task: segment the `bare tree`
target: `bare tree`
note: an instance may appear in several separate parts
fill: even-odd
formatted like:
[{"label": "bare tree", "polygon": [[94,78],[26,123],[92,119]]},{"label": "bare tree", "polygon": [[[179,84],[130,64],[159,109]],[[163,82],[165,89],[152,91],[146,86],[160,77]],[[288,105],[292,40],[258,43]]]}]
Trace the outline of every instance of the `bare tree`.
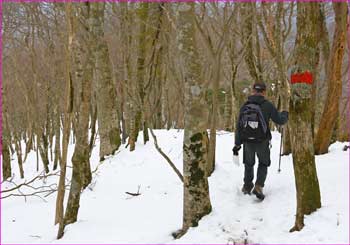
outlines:
[{"label": "bare tree", "polygon": [[[304,225],[304,216],[312,213],[321,207],[320,192],[315,163],[314,148],[312,142],[313,142],[311,122],[311,116],[313,112],[311,110],[311,85],[303,83],[296,83],[291,85],[290,118],[289,122],[293,159],[293,163],[297,195],[297,208],[296,212],[295,225],[290,231],[300,231]],[[315,11],[318,7],[318,3],[303,3],[297,2],[297,33],[295,42],[294,59],[294,65],[293,72],[297,73],[300,72],[309,71],[314,75],[319,60],[318,51],[317,28],[317,20],[319,12]]]},{"label": "bare tree", "polygon": [[71,121],[73,109],[73,93],[71,67],[71,55],[72,51],[73,29],[73,22],[72,3],[67,3],[65,6],[66,21],[68,34],[66,43],[65,47],[66,69],[66,88],[64,124],[62,144],[62,158],[60,162],[60,174],[56,204],[56,209],[55,224],[59,223],[59,228],[57,236],[57,240],[63,237],[65,224],[64,219],[64,203],[65,187],[66,169],[67,155],[69,139],[71,128]]},{"label": "bare tree", "polygon": [[[295,3],[291,2],[288,7],[289,13],[287,11],[283,2],[279,2],[277,3],[262,3],[261,8],[261,12],[258,16],[258,24],[260,29],[269,53],[275,62],[277,70],[277,80],[276,87],[278,100],[277,103],[283,110],[288,110],[289,102],[289,96],[288,91],[290,90],[287,75],[287,61],[285,49],[287,48],[285,44],[290,33],[291,29]],[[284,128],[283,154],[287,154],[291,153],[289,130],[288,124]],[[288,16],[288,22],[284,21]]]},{"label": "bare tree", "polygon": [[205,215],[211,212],[212,207],[210,202],[208,181],[206,171],[207,162],[208,144],[207,124],[206,123],[207,114],[205,97],[206,87],[201,76],[201,69],[195,39],[195,22],[194,3],[180,3],[178,8],[179,18],[179,42],[178,46],[181,56],[183,64],[183,75],[185,82],[185,104],[186,108],[185,115],[185,124],[183,148],[184,152],[183,160],[184,192],[183,226],[181,230],[174,234],[174,237],[179,238],[191,227],[198,225],[198,221]]},{"label": "bare tree", "polygon": [[320,154],[327,153],[331,138],[332,133],[339,113],[339,98],[341,98],[342,90],[342,77],[341,75],[345,44],[347,14],[347,4],[339,2],[340,3],[333,3],[333,6],[335,14],[335,24],[336,22],[332,45],[331,54],[328,61],[328,65],[326,70],[326,74],[328,82],[328,91],[325,105],[317,134],[315,140],[315,150],[316,154]]},{"label": "bare tree", "polygon": [[72,74],[74,74],[74,82],[80,90],[79,92],[80,102],[78,112],[76,135],[76,142],[72,160],[73,168],[70,191],[64,220],[65,225],[73,223],[77,220],[81,191],[91,182],[90,155],[90,151],[88,139],[88,131],[89,121],[90,103],[92,83],[93,67],[93,60],[91,54],[91,36],[89,30],[89,20],[91,12],[91,7],[90,3],[74,5],[74,16],[76,16],[74,29],[73,40],[72,59],[73,57]]},{"label": "bare tree", "polygon": [[[210,132],[209,143],[208,160],[207,173],[209,177],[215,169],[215,160],[216,138],[216,130],[218,125],[219,95],[219,86],[221,78],[222,72],[222,55],[227,43],[229,26],[231,25],[233,18],[234,14],[233,10],[229,15],[227,14],[229,6],[228,3],[226,3],[223,10],[223,18],[222,22],[215,26],[214,20],[208,20],[210,29],[212,30],[213,36],[209,35],[209,30],[204,28],[202,24],[198,18],[196,20],[196,25],[200,33],[205,46],[208,51],[208,60],[213,61],[209,63],[212,67],[211,76],[210,80],[212,80],[212,101],[210,123]],[[217,3],[213,3],[209,5],[212,7],[211,13],[212,12],[216,14],[216,19],[220,19],[220,14],[219,8]],[[214,37],[219,34],[219,39]],[[222,28],[218,28],[217,26],[222,26]],[[205,8],[205,14],[207,12]]]},{"label": "bare tree", "polygon": [[100,141],[100,159],[104,160],[105,156],[112,154],[118,149],[121,143],[119,120],[117,110],[116,86],[115,81],[112,80],[112,73],[109,52],[106,40],[104,34],[104,17],[105,3],[95,3],[91,5],[91,18],[93,38],[92,42],[94,45],[93,51],[95,56],[95,66],[96,72],[95,77],[97,92],[97,112]]}]

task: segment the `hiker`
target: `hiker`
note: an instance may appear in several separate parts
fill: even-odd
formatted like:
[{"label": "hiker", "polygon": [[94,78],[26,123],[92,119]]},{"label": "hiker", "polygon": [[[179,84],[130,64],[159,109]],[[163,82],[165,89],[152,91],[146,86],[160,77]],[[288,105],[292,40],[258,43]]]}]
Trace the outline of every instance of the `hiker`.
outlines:
[{"label": "hiker", "polygon": [[[278,112],[275,106],[265,98],[266,86],[264,82],[258,82],[253,85],[253,94],[248,97],[248,99],[240,109],[235,135],[235,145],[232,150],[234,155],[237,156],[243,142],[243,162],[245,166],[244,177],[244,183],[241,191],[245,194],[250,194],[252,192],[258,199],[263,200],[265,197],[263,193],[263,189],[267,174],[267,170],[271,163],[270,156],[270,141],[272,137],[269,127],[269,121],[271,118],[273,122],[279,125],[285,124],[288,120],[288,112],[286,111]],[[257,154],[259,163],[255,185],[253,184],[254,174],[255,154]]]}]

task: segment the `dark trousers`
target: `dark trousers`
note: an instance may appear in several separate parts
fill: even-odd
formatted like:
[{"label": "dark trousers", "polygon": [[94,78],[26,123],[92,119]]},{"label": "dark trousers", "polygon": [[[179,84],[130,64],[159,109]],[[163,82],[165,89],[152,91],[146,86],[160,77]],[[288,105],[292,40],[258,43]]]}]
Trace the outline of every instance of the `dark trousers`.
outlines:
[{"label": "dark trousers", "polygon": [[255,155],[256,154],[258,158],[259,163],[257,173],[257,178],[255,184],[263,187],[267,176],[267,170],[271,163],[270,159],[270,155],[269,140],[266,140],[260,143],[247,143],[249,142],[243,144],[243,162],[245,165],[244,184],[248,186],[253,186],[254,173]]}]

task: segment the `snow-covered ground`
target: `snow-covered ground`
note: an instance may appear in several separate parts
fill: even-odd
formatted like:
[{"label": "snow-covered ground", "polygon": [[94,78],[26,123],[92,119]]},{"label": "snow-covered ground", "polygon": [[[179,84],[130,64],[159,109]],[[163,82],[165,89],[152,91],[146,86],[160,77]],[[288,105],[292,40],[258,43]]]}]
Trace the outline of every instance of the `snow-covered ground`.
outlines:
[{"label": "snow-covered ground", "polygon": [[[182,227],[182,184],[168,164],[155,149],[152,140],[145,145],[137,143],[135,151],[131,153],[123,145],[115,155],[110,157],[98,166],[98,170],[94,174],[93,182],[82,194],[78,219],[76,223],[66,227],[64,237],[60,240],[55,239],[58,227],[54,226],[55,202],[56,194],[46,197],[45,201],[37,197],[12,197],[1,200],[1,244],[14,243],[70,243],[216,243],[226,244],[242,243],[246,240],[250,243],[290,243],[332,243],[349,244],[349,152],[342,151],[343,143],[336,143],[331,146],[328,154],[315,157],[321,191],[322,207],[316,212],[305,218],[305,228],[300,232],[289,233],[289,229],[293,226],[296,207],[296,198],[292,160],[291,156],[282,157],[281,172],[277,173],[280,137],[279,133],[273,133],[271,156],[272,162],[264,189],[266,197],[262,203],[253,196],[246,196],[240,193],[244,166],[233,166],[232,159],[233,134],[228,132],[218,131],[216,158],[216,170],[209,179],[211,200],[213,208],[212,212],[201,220],[198,227],[192,228],[179,241],[172,238],[171,233]],[[155,130],[160,146],[176,165],[182,171],[182,150],[183,130]],[[35,170],[36,166],[36,154],[32,151],[24,165],[27,180],[38,174]],[[95,146],[91,160],[92,170],[98,165],[98,147]],[[18,184],[22,182],[18,177],[18,169],[15,156],[12,165],[15,176],[13,181]],[[46,178],[46,185],[58,182],[58,175]],[[133,197],[124,192],[137,192],[139,186],[141,195]],[[2,183],[2,190],[13,187],[12,183]],[[75,146],[69,145],[69,160]],[[35,186],[43,185],[43,180],[37,180]],[[24,193],[34,190],[22,188]],[[68,168],[68,175],[70,179],[71,168]]]}]

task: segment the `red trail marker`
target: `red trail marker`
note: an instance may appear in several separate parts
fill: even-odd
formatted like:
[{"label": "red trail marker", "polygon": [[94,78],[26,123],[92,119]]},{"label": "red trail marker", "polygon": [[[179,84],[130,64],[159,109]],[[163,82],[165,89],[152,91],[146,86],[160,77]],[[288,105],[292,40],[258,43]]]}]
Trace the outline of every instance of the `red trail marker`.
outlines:
[{"label": "red trail marker", "polygon": [[291,75],[291,84],[300,83],[312,84],[313,82],[313,75],[308,71],[306,71],[302,73],[296,73]]}]

